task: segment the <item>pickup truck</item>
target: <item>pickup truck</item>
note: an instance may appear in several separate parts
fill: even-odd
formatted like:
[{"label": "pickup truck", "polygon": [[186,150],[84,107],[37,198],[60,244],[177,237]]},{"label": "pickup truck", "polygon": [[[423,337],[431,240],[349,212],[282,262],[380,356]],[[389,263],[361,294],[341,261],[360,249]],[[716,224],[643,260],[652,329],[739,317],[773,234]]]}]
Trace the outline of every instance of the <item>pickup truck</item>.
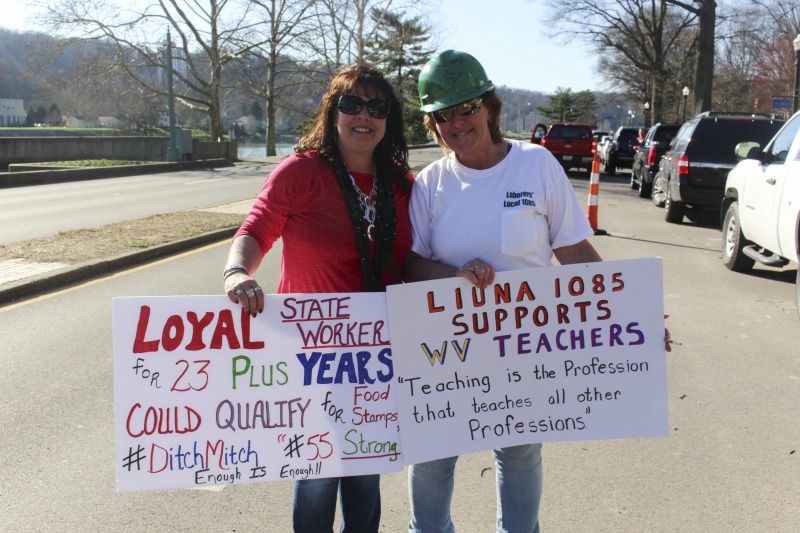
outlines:
[{"label": "pickup truck", "polygon": [[[800,245],[800,161],[800,111],[781,128],[763,149],[757,142],[744,142],[736,145],[736,156],[743,159],[728,173],[721,210],[723,233],[723,263],[731,270],[741,272],[750,270],[756,262],[773,267],[783,267],[791,261],[797,264]],[[798,270],[796,284],[796,303],[800,315],[800,270]]]},{"label": "pickup truck", "polygon": [[537,124],[532,133],[531,142],[538,144],[546,148],[553,154],[567,172],[571,168],[584,168],[590,174],[596,148],[596,143],[593,136],[593,130],[589,125],[573,123],[555,123],[548,128],[543,124]]}]

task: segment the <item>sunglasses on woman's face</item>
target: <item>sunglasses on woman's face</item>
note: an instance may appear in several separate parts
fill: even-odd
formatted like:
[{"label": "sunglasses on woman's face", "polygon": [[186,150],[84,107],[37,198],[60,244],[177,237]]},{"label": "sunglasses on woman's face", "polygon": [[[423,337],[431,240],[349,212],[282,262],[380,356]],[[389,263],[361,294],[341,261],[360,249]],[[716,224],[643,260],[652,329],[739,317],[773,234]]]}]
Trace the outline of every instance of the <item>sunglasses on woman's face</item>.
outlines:
[{"label": "sunglasses on woman's face", "polygon": [[437,123],[444,123],[452,120],[455,112],[460,116],[468,116],[480,111],[482,104],[482,98],[479,97],[441,110],[432,112],[431,115]]},{"label": "sunglasses on woman's face", "polygon": [[348,115],[356,115],[360,113],[365,105],[368,113],[371,117],[378,119],[386,119],[389,113],[389,108],[386,100],[376,99],[372,99],[366,101],[359,97],[354,95],[342,95],[338,101],[338,108],[341,113]]}]

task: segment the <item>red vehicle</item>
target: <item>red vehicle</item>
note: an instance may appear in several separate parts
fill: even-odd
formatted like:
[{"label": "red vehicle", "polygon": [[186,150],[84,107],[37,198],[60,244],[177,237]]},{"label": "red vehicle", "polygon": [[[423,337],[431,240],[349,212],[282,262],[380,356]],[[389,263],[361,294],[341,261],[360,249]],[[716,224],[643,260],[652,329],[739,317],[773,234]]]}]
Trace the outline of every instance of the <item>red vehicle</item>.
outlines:
[{"label": "red vehicle", "polygon": [[593,136],[593,130],[589,125],[573,123],[556,123],[547,128],[542,124],[537,124],[533,131],[531,142],[538,144],[548,149],[558,160],[566,171],[572,168],[581,168],[590,173],[596,148],[596,142]]}]

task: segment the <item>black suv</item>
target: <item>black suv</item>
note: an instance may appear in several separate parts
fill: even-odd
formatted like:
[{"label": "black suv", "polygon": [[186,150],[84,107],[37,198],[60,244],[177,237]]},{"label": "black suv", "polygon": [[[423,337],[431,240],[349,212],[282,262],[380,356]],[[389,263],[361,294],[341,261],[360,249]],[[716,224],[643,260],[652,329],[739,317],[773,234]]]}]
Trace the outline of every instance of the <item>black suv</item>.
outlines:
[{"label": "black suv", "polygon": [[647,133],[643,143],[635,152],[631,177],[631,190],[639,190],[639,198],[649,198],[652,190],[653,178],[658,171],[660,161],[679,129],[681,124],[664,124],[658,123],[651,127]]},{"label": "black suv", "polygon": [[633,161],[635,150],[639,144],[638,135],[638,128],[626,127],[619,127],[611,140],[608,154],[605,162],[604,171],[610,175],[615,175],[617,168],[631,168]]},{"label": "black suv", "polygon": [[654,179],[652,199],[658,205],[663,202],[665,209],[665,221],[672,223],[681,223],[688,208],[695,211],[707,206],[719,211],[723,195],[727,175],[736,163],[735,146],[742,141],[754,141],[764,146],[785,122],[766,115],[705,112],[683,124],[662,159],[659,172]]}]

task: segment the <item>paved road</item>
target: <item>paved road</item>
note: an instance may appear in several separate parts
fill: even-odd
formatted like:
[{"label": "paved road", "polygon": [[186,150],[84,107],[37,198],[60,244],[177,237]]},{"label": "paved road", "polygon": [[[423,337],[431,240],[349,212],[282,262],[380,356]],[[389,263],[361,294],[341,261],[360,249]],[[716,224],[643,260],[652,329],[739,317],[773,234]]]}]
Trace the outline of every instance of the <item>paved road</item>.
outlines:
[{"label": "paved road", "polygon": [[[798,406],[800,402],[800,331],[794,306],[794,269],[774,273],[760,268],[752,275],[733,274],[722,267],[719,250],[721,233],[714,225],[669,225],[662,220],[662,212],[629,190],[625,176],[602,180],[598,224],[610,234],[591,239],[606,259],[660,256],[664,262],[665,304],[673,337],[683,342],[667,359],[671,435],[665,438],[559,443],[545,445],[545,490],[541,516],[543,532],[794,532],[800,519],[796,496],[800,491]],[[112,297],[126,295],[214,294],[220,291],[219,273],[228,246],[219,244],[18,304],[0,308],[0,429],[0,531],[290,531],[291,484],[275,483],[206,490],[165,491],[119,495],[115,491],[110,305]],[[464,457],[458,464],[454,517],[459,532],[494,531],[494,485],[491,455],[481,452]],[[404,474],[383,476],[383,532],[404,531],[408,514]],[[278,254],[269,254],[259,274],[264,287],[275,287]],[[586,198],[586,178],[572,179],[580,198]]]},{"label": "paved road", "polygon": [[[0,245],[53,235],[61,231],[90,228],[121,221],[145,218],[152,215],[204,208],[254,198],[260,190],[267,174],[278,164],[281,156],[241,161],[232,167],[166,173],[35,186],[0,189]],[[442,153],[437,146],[410,150],[410,165],[419,169]]]},{"label": "paved road", "polygon": [[89,228],[122,221],[145,218],[152,215],[204,208],[255,197],[263,184],[265,176],[276,165],[279,158],[239,162],[233,167],[153,174],[147,175],[11,188],[0,190],[0,245],[53,235],[61,231]]}]

